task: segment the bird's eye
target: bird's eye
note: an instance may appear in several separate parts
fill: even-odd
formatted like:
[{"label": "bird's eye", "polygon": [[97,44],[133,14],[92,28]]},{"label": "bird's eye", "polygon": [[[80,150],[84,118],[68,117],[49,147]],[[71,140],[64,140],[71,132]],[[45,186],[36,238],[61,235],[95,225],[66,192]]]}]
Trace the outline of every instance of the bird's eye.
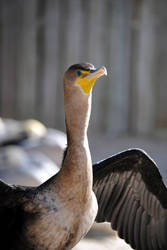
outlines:
[{"label": "bird's eye", "polygon": [[82,72],[81,74],[81,71],[77,71],[77,76],[81,76]]}]

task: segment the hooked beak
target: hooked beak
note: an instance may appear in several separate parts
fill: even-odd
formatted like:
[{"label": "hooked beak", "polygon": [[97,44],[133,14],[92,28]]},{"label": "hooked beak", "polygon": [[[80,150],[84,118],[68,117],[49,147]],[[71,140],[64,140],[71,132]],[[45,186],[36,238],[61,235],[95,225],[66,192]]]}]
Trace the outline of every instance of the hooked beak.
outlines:
[{"label": "hooked beak", "polygon": [[103,66],[99,68],[94,70],[91,70],[90,73],[85,76],[84,75],[84,79],[89,80],[87,81],[96,80],[99,78],[104,75],[107,75],[107,71],[105,67]]},{"label": "hooked beak", "polygon": [[92,69],[87,73],[85,75],[78,78],[77,83],[81,88],[85,94],[89,94],[91,91],[97,79],[104,75],[107,75],[107,71],[105,67],[103,66],[97,69]]}]

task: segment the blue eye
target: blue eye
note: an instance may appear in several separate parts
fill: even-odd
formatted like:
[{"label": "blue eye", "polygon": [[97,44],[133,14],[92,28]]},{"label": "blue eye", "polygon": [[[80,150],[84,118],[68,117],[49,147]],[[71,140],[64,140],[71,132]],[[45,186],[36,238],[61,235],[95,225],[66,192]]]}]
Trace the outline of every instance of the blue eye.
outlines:
[{"label": "blue eye", "polygon": [[81,76],[82,72],[81,74],[81,71],[77,71],[77,75],[80,76]]}]

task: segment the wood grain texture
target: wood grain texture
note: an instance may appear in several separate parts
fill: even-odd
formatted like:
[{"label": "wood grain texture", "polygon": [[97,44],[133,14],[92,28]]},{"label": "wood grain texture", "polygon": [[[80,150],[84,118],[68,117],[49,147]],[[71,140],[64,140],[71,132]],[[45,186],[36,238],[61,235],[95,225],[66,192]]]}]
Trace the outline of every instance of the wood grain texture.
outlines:
[{"label": "wood grain texture", "polygon": [[[0,111],[0,116],[13,117],[18,119],[33,118],[39,119],[47,125],[64,130],[63,103],[63,94],[60,86],[63,73],[71,63],[82,61],[89,61],[97,65],[106,65],[108,69],[108,78],[103,79],[101,83],[97,83],[94,96],[92,118],[90,126],[90,132],[117,135],[122,133],[149,134],[156,132],[166,131],[167,126],[166,115],[166,73],[165,64],[167,56],[166,42],[167,38],[165,29],[166,17],[164,12],[166,4],[164,0],[159,5],[157,1],[105,0],[101,2],[92,0],[88,1],[80,0],[63,1],[59,0],[53,1],[17,1],[13,4],[9,1],[1,1],[0,23],[1,27],[0,49],[1,53],[1,64],[0,84],[1,88],[0,97],[1,106]],[[54,116],[50,110],[55,109]]]}]

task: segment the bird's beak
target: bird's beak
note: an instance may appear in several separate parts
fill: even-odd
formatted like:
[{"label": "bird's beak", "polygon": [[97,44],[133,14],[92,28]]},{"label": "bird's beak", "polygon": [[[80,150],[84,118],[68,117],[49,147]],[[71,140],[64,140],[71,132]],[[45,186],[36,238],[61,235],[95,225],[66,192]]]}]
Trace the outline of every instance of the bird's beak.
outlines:
[{"label": "bird's beak", "polygon": [[105,75],[107,75],[107,71],[105,67],[103,65],[102,67],[94,70],[91,70],[91,71],[88,75],[84,76],[84,79],[88,79],[86,80],[90,81],[95,79],[96,80],[102,76]]},{"label": "bird's beak", "polygon": [[86,72],[85,75],[83,71],[83,76],[79,77],[77,81],[77,83],[81,88],[85,94],[89,94],[93,87],[96,80],[102,76],[105,75],[107,75],[107,71],[105,67],[103,65],[102,67],[97,69],[93,69],[89,72]]}]

